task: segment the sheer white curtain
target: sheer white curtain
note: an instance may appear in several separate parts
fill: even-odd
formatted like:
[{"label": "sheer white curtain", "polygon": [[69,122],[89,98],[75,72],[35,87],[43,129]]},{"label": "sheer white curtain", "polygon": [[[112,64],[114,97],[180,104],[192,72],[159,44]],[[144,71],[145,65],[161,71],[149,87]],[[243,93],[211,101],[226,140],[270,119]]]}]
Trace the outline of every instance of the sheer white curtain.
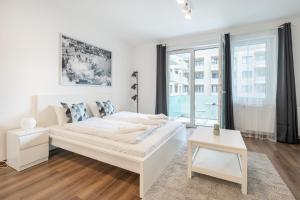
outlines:
[{"label": "sheer white curtain", "polygon": [[234,117],[235,129],[239,130],[247,136],[261,138],[276,139],[276,97],[277,63],[277,35],[275,30],[273,31],[255,34],[232,36],[231,41],[232,69],[232,88]]}]

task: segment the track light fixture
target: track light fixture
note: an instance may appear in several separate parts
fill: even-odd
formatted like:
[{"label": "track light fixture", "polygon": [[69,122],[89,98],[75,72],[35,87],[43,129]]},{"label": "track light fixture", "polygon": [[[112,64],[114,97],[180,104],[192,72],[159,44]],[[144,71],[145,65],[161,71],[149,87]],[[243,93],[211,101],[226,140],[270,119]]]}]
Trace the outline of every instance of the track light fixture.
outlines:
[{"label": "track light fixture", "polygon": [[132,85],[131,88],[135,90],[137,88],[137,84],[136,83]]},{"label": "track light fixture", "polygon": [[136,100],[137,100],[138,95],[135,95],[130,98],[135,101]]},{"label": "track light fixture", "polygon": [[133,77],[137,77],[138,73],[137,71],[134,71],[131,76]]},{"label": "track light fixture", "polygon": [[191,1],[189,0],[177,0],[177,3],[181,6],[181,10],[184,15],[185,18],[187,19],[191,19]]}]

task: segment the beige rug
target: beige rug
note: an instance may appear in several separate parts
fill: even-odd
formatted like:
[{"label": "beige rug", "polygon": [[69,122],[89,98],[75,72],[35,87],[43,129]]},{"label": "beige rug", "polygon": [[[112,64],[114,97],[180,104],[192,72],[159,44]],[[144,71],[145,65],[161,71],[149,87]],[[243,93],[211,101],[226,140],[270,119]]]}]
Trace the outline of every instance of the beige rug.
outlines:
[{"label": "beige rug", "polygon": [[177,154],[159,178],[147,193],[144,199],[149,200],[218,200],[295,200],[292,194],[277,172],[272,164],[265,154],[250,152],[248,154],[248,195],[242,195],[240,185],[203,175],[197,174],[193,174],[192,180],[187,178],[187,165],[186,146],[182,146]]}]

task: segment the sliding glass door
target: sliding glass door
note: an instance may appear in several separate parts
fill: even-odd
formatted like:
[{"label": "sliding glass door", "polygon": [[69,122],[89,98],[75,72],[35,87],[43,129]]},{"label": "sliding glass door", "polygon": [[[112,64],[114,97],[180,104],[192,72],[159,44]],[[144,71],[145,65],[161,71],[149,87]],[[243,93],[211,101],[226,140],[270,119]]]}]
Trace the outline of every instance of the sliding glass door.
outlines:
[{"label": "sliding glass door", "polygon": [[191,78],[191,65],[192,57],[191,53],[187,52],[178,52],[169,55],[168,64],[168,104],[169,116],[187,124],[191,124],[191,108],[190,110],[191,102],[191,84],[190,86]]},{"label": "sliding glass door", "polygon": [[218,60],[219,48],[209,48],[205,49],[195,50],[195,82],[194,80],[195,86],[195,125],[210,126],[218,122],[219,98],[218,92],[219,82],[219,65]]},{"label": "sliding glass door", "polygon": [[169,52],[168,59],[168,104],[169,116],[187,124],[191,126],[199,125],[206,126],[211,126],[218,122],[219,110],[219,74],[219,48],[214,46],[214,47],[202,49],[191,49]]}]

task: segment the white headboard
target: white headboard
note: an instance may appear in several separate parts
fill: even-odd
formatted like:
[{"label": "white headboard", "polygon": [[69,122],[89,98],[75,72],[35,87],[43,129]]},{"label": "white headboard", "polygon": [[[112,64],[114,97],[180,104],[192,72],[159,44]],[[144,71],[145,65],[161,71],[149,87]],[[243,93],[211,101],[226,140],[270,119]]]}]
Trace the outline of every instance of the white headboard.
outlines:
[{"label": "white headboard", "polygon": [[33,97],[34,110],[34,114],[37,121],[37,125],[41,127],[47,127],[52,125],[56,125],[57,123],[56,115],[54,110],[51,106],[55,105],[57,106],[61,106],[60,102],[72,103],[87,102],[103,101],[109,99],[109,96],[104,94],[51,94],[47,94],[43,95],[37,95]]}]

